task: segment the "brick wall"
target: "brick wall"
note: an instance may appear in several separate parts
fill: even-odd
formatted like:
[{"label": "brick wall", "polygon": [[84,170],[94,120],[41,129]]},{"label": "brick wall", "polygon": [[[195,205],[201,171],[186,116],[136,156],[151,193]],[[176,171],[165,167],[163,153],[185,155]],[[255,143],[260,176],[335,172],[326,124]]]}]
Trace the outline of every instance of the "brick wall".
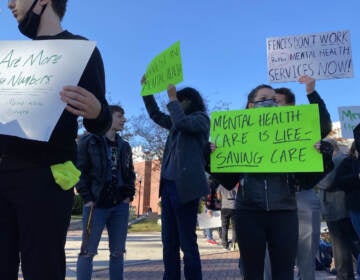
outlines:
[{"label": "brick wall", "polygon": [[154,214],[155,213],[160,214],[159,199],[158,195],[159,195],[160,166],[160,162],[155,160],[153,161],[145,161],[134,163],[134,168],[137,175],[135,186],[136,192],[132,205],[136,208],[135,213],[141,215],[147,212],[150,206]]}]

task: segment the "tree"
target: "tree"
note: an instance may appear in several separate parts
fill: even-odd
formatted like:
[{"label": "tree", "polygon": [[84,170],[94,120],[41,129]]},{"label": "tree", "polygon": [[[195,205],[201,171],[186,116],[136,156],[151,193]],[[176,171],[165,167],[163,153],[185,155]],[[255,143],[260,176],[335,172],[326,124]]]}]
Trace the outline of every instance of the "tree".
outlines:
[{"label": "tree", "polygon": [[[144,152],[148,159],[146,160],[157,159],[161,162],[162,161],[165,144],[166,139],[168,134],[167,130],[162,128],[153,122],[148,116],[147,112],[143,109],[141,113],[136,116],[132,116],[128,119],[128,123],[123,133],[123,137],[127,138],[133,147],[136,146],[142,146]],[[229,110],[229,104],[221,100],[216,102],[210,111]],[[158,95],[154,95],[163,112],[167,112],[166,103],[167,105],[167,99]],[[205,99],[205,103],[209,104],[209,100]]]}]

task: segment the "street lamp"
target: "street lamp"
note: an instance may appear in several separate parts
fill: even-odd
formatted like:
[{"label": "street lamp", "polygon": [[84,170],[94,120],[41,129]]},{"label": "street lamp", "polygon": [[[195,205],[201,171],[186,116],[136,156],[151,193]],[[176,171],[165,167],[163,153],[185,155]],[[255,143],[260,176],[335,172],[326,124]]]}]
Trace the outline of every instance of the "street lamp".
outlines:
[{"label": "street lamp", "polygon": [[139,176],[138,182],[139,182],[138,198],[138,202],[137,213],[137,217],[141,216],[140,215],[140,201],[141,195],[140,197],[141,191],[141,186],[142,180],[142,176]]}]

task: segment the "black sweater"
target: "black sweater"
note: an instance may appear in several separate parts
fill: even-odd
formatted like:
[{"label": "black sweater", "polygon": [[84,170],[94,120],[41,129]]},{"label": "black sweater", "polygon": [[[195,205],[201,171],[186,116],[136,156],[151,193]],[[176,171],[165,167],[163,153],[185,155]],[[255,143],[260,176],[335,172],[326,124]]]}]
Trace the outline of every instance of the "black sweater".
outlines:
[{"label": "black sweater", "polygon": [[[4,135],[0,135],[0,155],[2,159],[0,166],[0,170],[13,169],[21,169],[29,165],[33,165],[48,166],[52,164],[64,162],[70,160],[75,162],[76,156],[76,140],[78,129],[77,117],[68,111],[64,110],[52,133],[48,142],[25,139],[17,137]],[[95,48],[81,77],[78,85],[86,89],[95,95],[102,105],[102,109],[100,114],[97,119],[84,119],[83,123],[86,130],[92,133],[100,135],[105,133],[109,128],[111,124],[111,116],[105,96],[105,76],[103,62],[99,50]],[[83,37],[72,34],[68,31],[64,31],[59,34],[54,36],[40,36],[35,39],[37,40],[66,39],[74,39],[87,40]]]}]

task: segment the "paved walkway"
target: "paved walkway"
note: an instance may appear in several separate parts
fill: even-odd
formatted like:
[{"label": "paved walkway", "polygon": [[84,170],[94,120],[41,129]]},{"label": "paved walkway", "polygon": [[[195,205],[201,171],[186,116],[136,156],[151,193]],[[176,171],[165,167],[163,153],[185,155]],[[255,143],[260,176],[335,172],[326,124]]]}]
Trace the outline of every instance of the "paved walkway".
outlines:
[{"label": "paved walkway", "polygon": [[[163,272],[162,253],[161,237],[159,232],[153,233],[134,233],[128,234],[127,243],[127,251],[125,259],[124,278],[126,280],[138,279],[153,280],[161,280]],[[236,251],[231,252],[225,250],[219,245],[209,245],[202,236],[202,232],[198,232],[198,243],[201,256],[203,275],[203,280],[222,279],[220,280],[233,279],[240,279],[240,272],[237,265],[240,252]],[[81,228],[78,223],[72,223],[69,231],[66,245],[67,267],[66,280],[76,280],[76,263],[81,241]],[[109,256],[108,247],[108,239],[106,231],[104,231],[98,250],[98,254],[94,259],[94,268],[93,279],[109,280],[108,261]],[[322,280],[332,280],[337,278],[327,273],[322,271],[317,273],[317,279]],[[214,238],[218,234],[214,231]]]}]

